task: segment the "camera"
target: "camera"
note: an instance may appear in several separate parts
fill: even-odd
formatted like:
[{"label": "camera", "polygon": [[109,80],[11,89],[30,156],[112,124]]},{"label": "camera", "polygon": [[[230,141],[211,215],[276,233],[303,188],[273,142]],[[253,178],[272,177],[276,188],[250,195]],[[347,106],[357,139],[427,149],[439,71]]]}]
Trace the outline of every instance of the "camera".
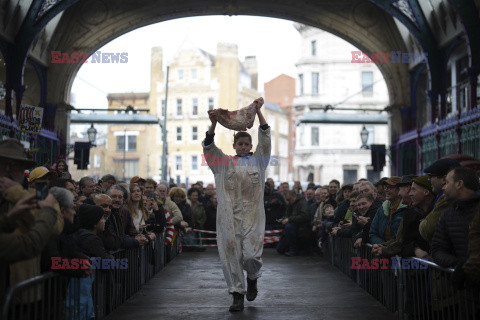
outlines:
[{"label": "camera", "polygon": [[36,199],[37,201],[41,201],[45,199],[48,195],[48,185],[46,180],[40,180],[35,182],[36,195]]}]

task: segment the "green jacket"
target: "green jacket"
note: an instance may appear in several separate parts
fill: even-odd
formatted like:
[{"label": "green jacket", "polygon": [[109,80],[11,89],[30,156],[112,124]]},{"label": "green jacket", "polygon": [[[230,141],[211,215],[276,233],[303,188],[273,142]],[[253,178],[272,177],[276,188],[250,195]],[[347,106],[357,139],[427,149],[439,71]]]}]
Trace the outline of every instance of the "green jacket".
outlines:
[{"label": "green jacket", "polygon": [[391,239],[388,241],[382,244],[383,248],[382,249],[382,257],[391,257],[400,254],[402,249],[403,237],[402,235],[403,231],[403,216],[398,227],[397,231],[396,236]]},{"label": "green jacket", "polygon": [[440,216],[446,208],[448,208],[451,204],[451,202],[447,201],[445,194],[443,194],[437,201],[432,211],[426,216],[424,220],[420,222],[419,227],[419,231],[421,235],[427,242],[431,243],[432,238],[439,220]]},{"label": "green jacket", "polygon": [[287,209],[286,216],[289,222],[298,226],[305,225],[310,225],[310,211],[306,201],[302,195],[297,195],[297,198],[293,204],[289,205]]},{"label": "green jacket", "polygon": [[207,219],[205,211],[203,204],[199,203],[196,208],[195,211],[192,212],[192,218],[194,226],[199,229],[203,229],[203,227]]}]

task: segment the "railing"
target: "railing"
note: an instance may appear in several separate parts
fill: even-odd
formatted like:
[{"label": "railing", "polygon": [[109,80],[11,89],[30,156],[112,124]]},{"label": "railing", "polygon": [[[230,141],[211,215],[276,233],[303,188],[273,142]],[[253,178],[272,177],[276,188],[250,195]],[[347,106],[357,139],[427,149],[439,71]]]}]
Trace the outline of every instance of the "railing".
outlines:
[{"label": "railing", "polygon": [[114,268],[110,270],[94,269],[89,277],[81,278],[67,277],[53,272],[49,272],[13,285],[8,290],[4,301],[1,320],[28,319],[72,319],[102,319],[123,303],[136,292],[159,271],[166,265],[167,259],[172,260],[180,251],[180,240],[178,236],[171,246],[165,246],[164,235],[157,234],[157,239],[148,245],[135,249],[117,251],[113,253],[114,259],[127,259],[128,267]]},{"label": "railing", "polygon": [[[371,252],[371,245],[367,244],[358,249],[354,249],[351,238],[337,238],[330,236],[324,248],[325,257],[333,265],[337,267],[392,312],[397,312],[398,319],[480,319],[480,288],[467,284],[466,288],[460,289],[455,289],[451,280],[453,269],[443,268],[432,262],[418,258],[402,259],[395,257],[383,261],[377,260],[378,265],[372,264],[374,257]],[[352,269],[352,258],[358,259],[360,268]]]}]

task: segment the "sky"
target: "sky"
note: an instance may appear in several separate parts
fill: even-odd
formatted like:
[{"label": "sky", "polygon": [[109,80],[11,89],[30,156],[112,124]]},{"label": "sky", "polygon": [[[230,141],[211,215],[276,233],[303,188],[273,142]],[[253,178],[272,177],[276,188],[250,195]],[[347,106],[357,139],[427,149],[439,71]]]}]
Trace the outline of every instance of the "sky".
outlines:
[{"label": "sky", "polygon": [[150,53],[152,47],[162,47],[164,56],[164,70],[167,63],[171,62],[184,41],[190,41],[199,48],[215,55],[218,42],[236,43],[238,47],[240,60],[244,60],[244,56],[256,56],[259,70],[259,91],[263,92],[263,83],[268,81],[283,73],[294,77],[296,73],[295,63],[300,59],[300,35],[293,26],[293,22],[279,19],[247,16],[205,16],[177,19],[159,23],[138,29],[123,35],[106,44],[98,51],[117,53],[128,52],[128,63],[97,64],[90,61],[82,66],[73,83],[71,104],[78,108],[107,108],[107,102],[106,97],[108,93],[130,92],[148,92],[150,84]]}]

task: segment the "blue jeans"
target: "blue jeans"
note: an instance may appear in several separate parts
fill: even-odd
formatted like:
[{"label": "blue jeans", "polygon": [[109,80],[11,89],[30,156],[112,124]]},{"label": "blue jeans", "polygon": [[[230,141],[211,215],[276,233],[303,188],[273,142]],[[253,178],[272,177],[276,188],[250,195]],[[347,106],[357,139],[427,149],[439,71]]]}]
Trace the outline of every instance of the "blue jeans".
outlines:
[{"label": "blue jeans", "polygon": [[288,251],[296,253],[297,251],[298,241],[297,237],[298,233],[298,228],[296,225],[289,223],[288,222],[285,226],[284,230],[284,234],[276,248],[278,253],[282,254]]}]

